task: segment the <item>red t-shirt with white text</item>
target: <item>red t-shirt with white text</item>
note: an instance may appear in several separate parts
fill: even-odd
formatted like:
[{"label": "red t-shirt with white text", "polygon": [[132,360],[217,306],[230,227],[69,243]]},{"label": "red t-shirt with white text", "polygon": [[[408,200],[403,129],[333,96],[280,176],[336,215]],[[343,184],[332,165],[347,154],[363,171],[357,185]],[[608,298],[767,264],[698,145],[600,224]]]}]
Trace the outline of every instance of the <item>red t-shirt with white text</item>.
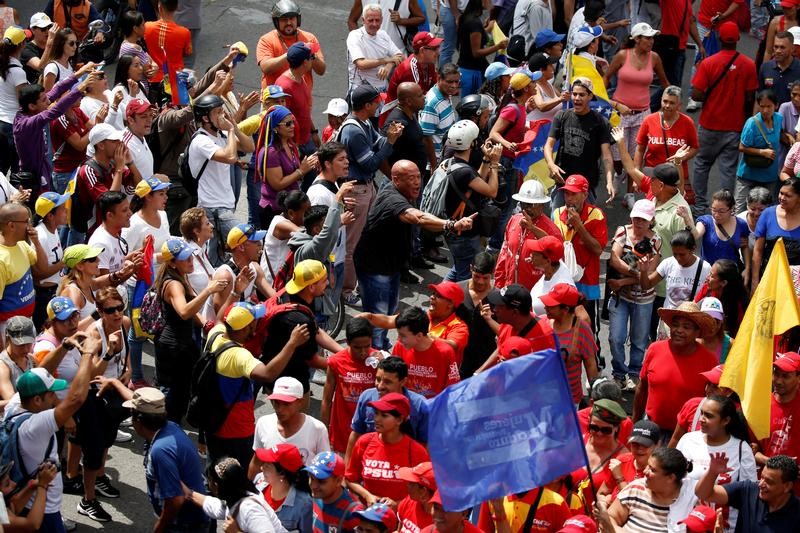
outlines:
[{"label": "red t-shirt with white text", "polygon": [[427,350],[421,351],[407,349],[399,342],[394,346],[393,354],[402,358],[408,366],[408,377],[406,383],[407,388],[422,395],[426,398],[432,398],[448,386],[458,382],[460,378],[454,350],[450,345],[439,339],[434,339],[432,344]]},{"label": "red t-shirt with white text", "polygon": [[395,501],[399,501],[408,496],[407,482],[397,478],[397,470],[402,467],[412,467],[431,460],[424,446],[405,435],[398,443],[388,444],[381,440],[378,434],[373,432],[361,436],[356,442],[349,462],[347,466],[345,476],[348,481],[359,483],[372,494],[378,497],[387,497]]},{"label": "red t-shirt with white text", "polygon": [[[667,161],[667,157],[675,154],[682,146],[687,145],[693,148],[699,148],[699,142],[696,128],[691,118],[681,112],[676,122],[671,127],[662,128],[663,124],[660,111],[649,115],[645,118],[638,132],[636,141],[638,145],[645,147],[644,166],[649,167],[654,167]],[[689,176],[687,163],[683,162],[682,167],[684,176]],[[667,145],[665,149],[664,142],[666,132]]]},{"label": "red t-shirt with white text", "polygon": [[433,524],[433,518],[426,505],[414,500],[408,495],[398,504],[397,513],[399,521],[399,529],[400,533],[419,533],[424,528]]},{"label": "red t-shirt with white text", "polygon": [[363,362],[355,360],[351,355],[349,348],[336,353],[328,359],[328,368],[336,378],[330,417],[329,432],[332,450],[342,452],[346,449],[351,429],[351,421],[356,410],[358,400],[362,392],[375,386],[376,368],[369,366]]}]

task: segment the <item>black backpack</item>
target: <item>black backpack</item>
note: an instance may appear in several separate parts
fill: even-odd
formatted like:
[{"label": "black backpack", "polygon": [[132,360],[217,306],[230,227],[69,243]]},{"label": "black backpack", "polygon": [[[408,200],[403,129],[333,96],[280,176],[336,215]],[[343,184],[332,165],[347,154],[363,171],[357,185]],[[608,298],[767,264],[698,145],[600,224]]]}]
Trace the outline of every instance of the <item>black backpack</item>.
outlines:
[{"label": "black backpack", "polygon": [[190,399],[185,419],[195,428],[204,430],[208,434],[215,434],[224,423],[232,407],[239,399],[245,390],[250,384],[249,379],[244,378],[241,386],[235,398],[230,404],[226,404],[219,386],[216,367],[219,356],[230,348],[239,347],[238,343],[231,341],[225,342],[215,350],[210,350],[214,342],[223,333],[220,331],[213,334],[208,340],[200,358],[193,366]]},{"label": "black backpack", "polygon": [[192,197],[196,198],[198,191],[198,184],[211,159],[206,160],[201,167],[197,176],[193,176],[189,164],[189,151],[194,138],[198,135],[209,135],[200,127],[192,136],[184,151],[177,158],[178,175],[183,186]]}]

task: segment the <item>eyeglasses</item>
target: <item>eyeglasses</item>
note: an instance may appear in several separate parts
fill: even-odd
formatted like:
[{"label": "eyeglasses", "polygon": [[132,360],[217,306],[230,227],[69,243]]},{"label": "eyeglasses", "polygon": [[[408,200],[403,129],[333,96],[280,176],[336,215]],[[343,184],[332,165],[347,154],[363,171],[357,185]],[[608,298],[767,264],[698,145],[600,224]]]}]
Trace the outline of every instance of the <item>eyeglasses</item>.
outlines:
[{"label": "eyeglasses", "polygon": [[87,263],[87,262],[89,263],[98,262],[99,258],[98,256],[92,258],[88,258],[82,261],[82,262]]},{"label": "eyeglasses", "polygon": [[714,214],[723,214],[727,213],[731,211],[732,210],[728,208],[724,209],[717,209],[711,208],[711,213]]},{"label": "eyeglasses", "polygon": [[279,124],[285,127],[290,127],[294,126],[295,122],[296,121],[290,120],[291,121],[286,121]]},{"label": "eyeglasses", "polygon": [[609,426],[604,426],[602,427],[598,425],[594,424],[589,424],[588,428],[590,432],[595,432],[600,433],[604,435],[610,435],[614,432],[614,428]]},{"label": "eyeglasses", "polygon": [[119,304],[121,305],[110,307],[106,307],[101,309],[104,314],[112,314],[118,312],[123,312],[125,308],[124,304]]},{"label": "eyeglasses", "polygon": [[9,220],[8,222],[18,223],[23,224],[30,224],[30,219],[25,219],[23,220]]},{"label": "eyeglasses", "polygon": [[77,45],[77,41],[68,41],[64,44],[71,46],[75,46]]}]

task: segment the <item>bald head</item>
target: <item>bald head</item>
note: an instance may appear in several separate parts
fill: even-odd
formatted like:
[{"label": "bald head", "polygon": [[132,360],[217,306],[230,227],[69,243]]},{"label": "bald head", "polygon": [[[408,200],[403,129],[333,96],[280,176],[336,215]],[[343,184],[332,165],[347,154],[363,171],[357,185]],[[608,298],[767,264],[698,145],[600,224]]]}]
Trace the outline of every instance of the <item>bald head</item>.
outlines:
[{"label": "bald head", "polygon": [[26,217],[29,213],[27,207],[17,202],[8,202],[0,206],[0,224],[4,224],[13,220],[20,220],[20,217]]},{"label": "bald head", "polygon": [[395,162],[391,169],[391,177],[394,182],[397,179],[401,179],[410,174],[415,173],[419,174],[419,170],[416,164],[408,160],[399,160]]},{"label": "bald head", "polygon": [[415,113],[423,109],[425,102],[425,94],[421,87],[416,82],[404,82],[399,84],[397,90],[397,97],[399,104],[404,110],[413,112]]},{"label": "bald head", "polygon": [[411,201],[416,200],[419,195],[421,180],[421,174],[419,169],[416,164],[408,160],[399,160],[391,167],[391,178],[398,191],[405,197]]}]

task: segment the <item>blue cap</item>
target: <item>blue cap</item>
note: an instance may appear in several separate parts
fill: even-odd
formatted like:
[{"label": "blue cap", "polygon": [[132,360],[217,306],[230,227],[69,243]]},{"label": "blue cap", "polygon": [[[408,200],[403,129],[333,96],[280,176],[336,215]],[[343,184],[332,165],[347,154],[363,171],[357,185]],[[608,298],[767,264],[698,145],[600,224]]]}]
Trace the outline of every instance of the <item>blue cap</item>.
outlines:
[{"label": "blue cap", "polygon": [[62,195],[55,192],[50,191],[41,194],[35,204],[35,210],[36,214],[43,218],[54,209],[62,205],[70,198],[71,194],[67,193]]},{"label": "blue cap", "polygon": [[550,29],[543,29],[536,35],[534,44],[536,48],[541,48],[546,45],[550,43],[554,43],[563,41],[566,36],[565,34],[559,34]]},{"label": "blue cap", "polygon": [[290,67],[298,67],[305,61],[312,58],[314,52],[312,48],[308,43],[302,42],[296,42],[289,47],[286,54],[287,61]]},{"label": "blue cap", "polygon": [[60,321],[64,321],[70,318],[72,314],[79,311],[74,304],[71,299],[61,296],[52,299],[47,305],[46,311],[47,315],[50,320],[56,319]]},{"label": "blue cap", "polygon": [[327,479],[332,476],[343,476],[345,472],[345,465],[343,459],[334,452],[329,451],[323,452],[316,455],[311,465],[305,467],[304,470],[308,472],[313,476],[319,480]]},{"label": "blue cap", "polygon": [[262,95],[262,99],[285,98],[291,96],[284,92],[283,88],[278,85],[269,85],[263,90]]},{"label": "blue cap", "polygon": [[162,258],[165,262],[174,259],[183,261],[192,256],[192,249],[184,239],[177,237],[173,237],[164,242],[161,248]]},{"label": "blue cap", "polygon": [[512,75],[516,70],[503,63],[499,62],[493,62],[486,68],[485,73],[485,78],[489,81],[493,80],[505,75]]}]

